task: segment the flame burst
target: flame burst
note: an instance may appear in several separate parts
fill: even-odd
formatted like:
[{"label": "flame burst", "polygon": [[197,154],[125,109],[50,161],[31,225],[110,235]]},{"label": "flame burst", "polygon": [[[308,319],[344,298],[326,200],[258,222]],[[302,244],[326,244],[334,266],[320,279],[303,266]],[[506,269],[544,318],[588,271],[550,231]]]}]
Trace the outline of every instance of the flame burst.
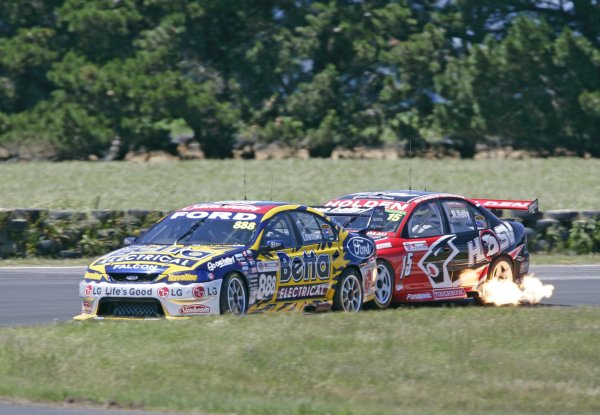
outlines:
[{"label": "flame burst", "polygon": [[538,303],[541,299],[551,297],[554,290],[554,285],[545,285],[537,278],[533,276],[525,276],[519,286],[514,281],[495,279],[491,280],[486,283],[482,294],[483,301],[488,304],[501,305],[517,305],[521,303],[528,303],[533,304]]}]

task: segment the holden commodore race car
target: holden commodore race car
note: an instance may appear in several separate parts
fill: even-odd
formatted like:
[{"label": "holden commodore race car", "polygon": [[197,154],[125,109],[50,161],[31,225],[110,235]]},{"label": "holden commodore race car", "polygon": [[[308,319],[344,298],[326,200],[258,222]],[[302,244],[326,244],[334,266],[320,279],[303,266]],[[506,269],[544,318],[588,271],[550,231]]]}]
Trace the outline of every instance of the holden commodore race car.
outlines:
[{"label": "holden commodore race car", "polygon": [[302,205],[272,202],[228,201],[192,205],[168,214],[135,240],[129,239],[129,245],[96,259],[88,268],[78,292],[82,298],[82,313],[74,319],[103,318],[136,318],[163,317],[170,318],[195,315],[231,313],[237,315],[283,310],[316,311],[331,309],[358,312],[364,302],[374,299],[376,272],[375,245],[370,237],[350,232],[332,222],[319,211]]},{"label": "holden commodore race car", "polygon": [[[527,274],[529,266],[529,256],[524,226],[518,222],[501,220],[486,208],[524,210],[534,213],[537,209],[537,201],[481,199],[471,199],[451,194],[400,190],[396,191],[368,192],[350,194],[333,199],[320,209],[340,225],[350,229],[368,229],[367,234],[375,239],[378,259],[378,273],[374,303],[380,308],[386,308],[393,302],[417,302],[473,298],[479,301],[484,301],[486,281],[493,279],[508,279],[517,283]],[[383,216],[376,228],[364,222],[373,216],[367,211],[380,208]]]}]

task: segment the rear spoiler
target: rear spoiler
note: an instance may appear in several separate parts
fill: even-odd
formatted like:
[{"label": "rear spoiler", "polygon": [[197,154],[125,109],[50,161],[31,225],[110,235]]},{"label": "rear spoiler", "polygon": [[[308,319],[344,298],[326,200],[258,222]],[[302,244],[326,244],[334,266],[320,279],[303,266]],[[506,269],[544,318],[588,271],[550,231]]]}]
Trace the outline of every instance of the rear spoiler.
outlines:
[{"label": "rear spoiler", "polygon": [[[361,217],[368,218],[367,225],[360,229],[344,226],[350,229],[359,231],[374,230],[374,231],[381,230],[385,227],[385,221],[386,215],[384,206],[380,206],[364,208],[356,207],[343,207],[321,206],[310,206],[313,208],[330,217],[341,216],[356,218]],[[353,220],[351,220],[345,225],[347,225]]]},{"label": "rear spoiler", "polygon": [[510,200],[488,199],[471,199],[473,202],[478,203],[482,206],[491,209],[521,210],[526,210],[530,214],[534,214],[538,212],[538,199],[528,201],[526,200]]}]

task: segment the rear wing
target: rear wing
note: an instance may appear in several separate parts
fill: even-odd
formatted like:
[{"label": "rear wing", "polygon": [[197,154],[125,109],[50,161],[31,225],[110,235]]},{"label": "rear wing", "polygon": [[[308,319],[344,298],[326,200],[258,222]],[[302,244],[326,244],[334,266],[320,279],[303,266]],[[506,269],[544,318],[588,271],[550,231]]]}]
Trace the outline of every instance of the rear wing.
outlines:
[{"label": "rear wing", "polygon": [[530,214],[534,214],[538,212],[538,199],[528,201],[526,200],[510,200],[488,199],[471,199],[473,202],[478,203],[482,206],[491,209],[521,210],[526,210]]},{"label": "rear wing", "polygon": [[[369,230],[378,231],[384,229],[386,216],[384,206],[379,206],[366,208],[356,207],[343,207],[321,206],[310,206],[328,216],[337,224],[348,229],[358,231],[365,231]],[[353,228],[352,223],[356,224]],[[343,219],[341,221],[335,219]]]}]

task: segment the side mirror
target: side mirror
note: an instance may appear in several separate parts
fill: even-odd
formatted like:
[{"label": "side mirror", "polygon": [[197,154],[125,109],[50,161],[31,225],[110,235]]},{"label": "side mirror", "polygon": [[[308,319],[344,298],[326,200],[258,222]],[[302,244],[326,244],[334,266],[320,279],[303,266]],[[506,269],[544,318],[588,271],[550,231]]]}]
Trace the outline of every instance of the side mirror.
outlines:
[{"label": "side mirror", "polygon": [[267,239],[261,244],[261,248],[259,250],[260,253],[273,251],[284,247],[284,241],[279,239]]},{"label": "side mirror", "polygon": [[124,238],[123,243],[124,246],[129,246],[135,243],[136,238],[131,236],[129,237]]}]

